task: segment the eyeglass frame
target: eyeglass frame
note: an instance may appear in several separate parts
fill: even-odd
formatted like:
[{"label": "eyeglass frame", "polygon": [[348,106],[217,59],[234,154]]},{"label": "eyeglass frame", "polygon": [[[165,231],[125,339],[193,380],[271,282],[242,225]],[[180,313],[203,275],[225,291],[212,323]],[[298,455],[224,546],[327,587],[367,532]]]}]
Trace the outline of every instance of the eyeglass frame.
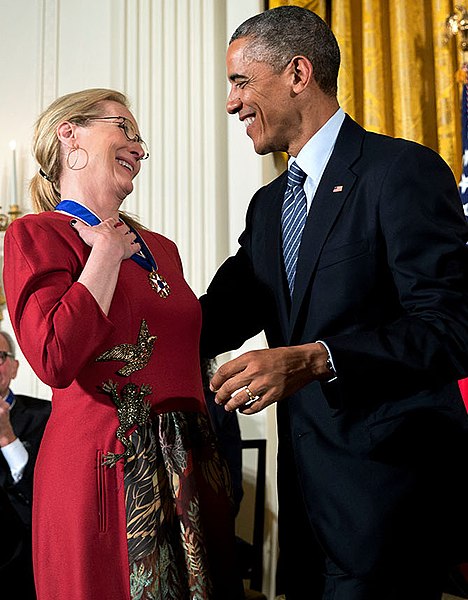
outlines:
[{"label": "eyeglass frame", "polygon": [[5,364],[7,358],[9,357],[13,359],[15,358],[15,355],[12,353],[8,351],[0,351],[0,365],[1,367],[4,363]]},{"label": "eyeglass frame", "polygon": [[[148,145],[136,131],[134,136],[130,137],[127,129],[129,125],[134,130],[136,129],[131,120],[126,117],[122,116],[104,116],[102,117],[91,117],[86,120],[89,121],[102,121],[107,122],[111,124],[115,124],[121,129],[122,129],[127,139],[130,141],[139,143],[142,147],[145,153],[145,155],[139,160],[144,160],[148,159],[150,155]],[[115,119],[120,119],[120,122],[115,121]],[[110,119],[114,119],[114,121],[110,121]]]}]

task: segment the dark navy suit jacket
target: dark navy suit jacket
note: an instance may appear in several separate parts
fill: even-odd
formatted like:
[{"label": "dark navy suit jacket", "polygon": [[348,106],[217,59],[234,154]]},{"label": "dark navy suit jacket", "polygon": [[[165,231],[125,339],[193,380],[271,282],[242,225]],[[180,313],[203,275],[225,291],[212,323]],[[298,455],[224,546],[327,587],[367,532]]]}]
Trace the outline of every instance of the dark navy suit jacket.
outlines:
[{"label": "dark navy suit jacket", "polygon": [[288,517],[281,500],[287,497],[288,476],[296,470],[310,521],[328,555],[348,573],[366,577],[385,565],[405,564],[425,548],[445,553],[448,560],[457,560],[468,548],[465,518],[468,496],[465,483],[467,468],[467,417],[456,380],[468,375],[468,230],[453,173],[434,151],[414,143],[367,132],[347,115],[312,203],[302,239],[293,297],[290,301],[282,261],[281,238],[281,211],[286,182],[285,173],[259,190],[250,203],[238,253],[221,266],[201,301],[203,310],[202,355],[212,356],[240,346],[246,340],[264,329],[270,348],[325,340],[331,351],[339,379],[331,384],[314,382],[277,404],[279,447],[278,483],[280,522],[287,528]]}]

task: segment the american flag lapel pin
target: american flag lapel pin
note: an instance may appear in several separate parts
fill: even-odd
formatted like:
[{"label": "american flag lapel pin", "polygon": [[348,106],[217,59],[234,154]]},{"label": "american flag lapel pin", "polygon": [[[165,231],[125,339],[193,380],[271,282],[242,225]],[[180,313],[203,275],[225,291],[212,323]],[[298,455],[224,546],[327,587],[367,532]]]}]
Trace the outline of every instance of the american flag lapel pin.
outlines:
[{"label": "american flag lapel pin", "polygon": [[341,192],[343,191],[343,185],[337,185],[333,188],[332,192],[334,193]]}]

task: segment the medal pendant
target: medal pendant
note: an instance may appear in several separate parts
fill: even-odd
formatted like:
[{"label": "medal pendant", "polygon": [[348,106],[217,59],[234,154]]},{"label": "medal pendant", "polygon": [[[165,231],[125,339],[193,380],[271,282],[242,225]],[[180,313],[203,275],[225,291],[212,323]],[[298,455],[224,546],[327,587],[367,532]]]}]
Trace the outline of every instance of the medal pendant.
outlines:
[{"label": "medal pendant", "polygon": [[148,276],[151,286],[158,294],[162,298],[167,298],[169,295],[171,290],[168,284],[163,276],[153,269]]}]

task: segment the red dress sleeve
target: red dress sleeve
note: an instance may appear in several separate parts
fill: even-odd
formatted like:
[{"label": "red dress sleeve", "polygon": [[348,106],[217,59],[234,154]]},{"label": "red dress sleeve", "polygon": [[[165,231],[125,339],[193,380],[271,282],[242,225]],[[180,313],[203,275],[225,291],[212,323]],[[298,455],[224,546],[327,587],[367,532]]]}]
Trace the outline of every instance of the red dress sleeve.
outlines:
[{"label": "red dress sleeve", "polygon": [[63,217],[53,213],[43,213],[39,215],[27,215],[12,223],[6,233],[4,243],[4,285],[7,305],[15,335],[23,353],[38,377],[49,386],[57,388],[68,387],[87,362],[95,356],[114,327],[86,287],[77,282],[90,251]]}]

